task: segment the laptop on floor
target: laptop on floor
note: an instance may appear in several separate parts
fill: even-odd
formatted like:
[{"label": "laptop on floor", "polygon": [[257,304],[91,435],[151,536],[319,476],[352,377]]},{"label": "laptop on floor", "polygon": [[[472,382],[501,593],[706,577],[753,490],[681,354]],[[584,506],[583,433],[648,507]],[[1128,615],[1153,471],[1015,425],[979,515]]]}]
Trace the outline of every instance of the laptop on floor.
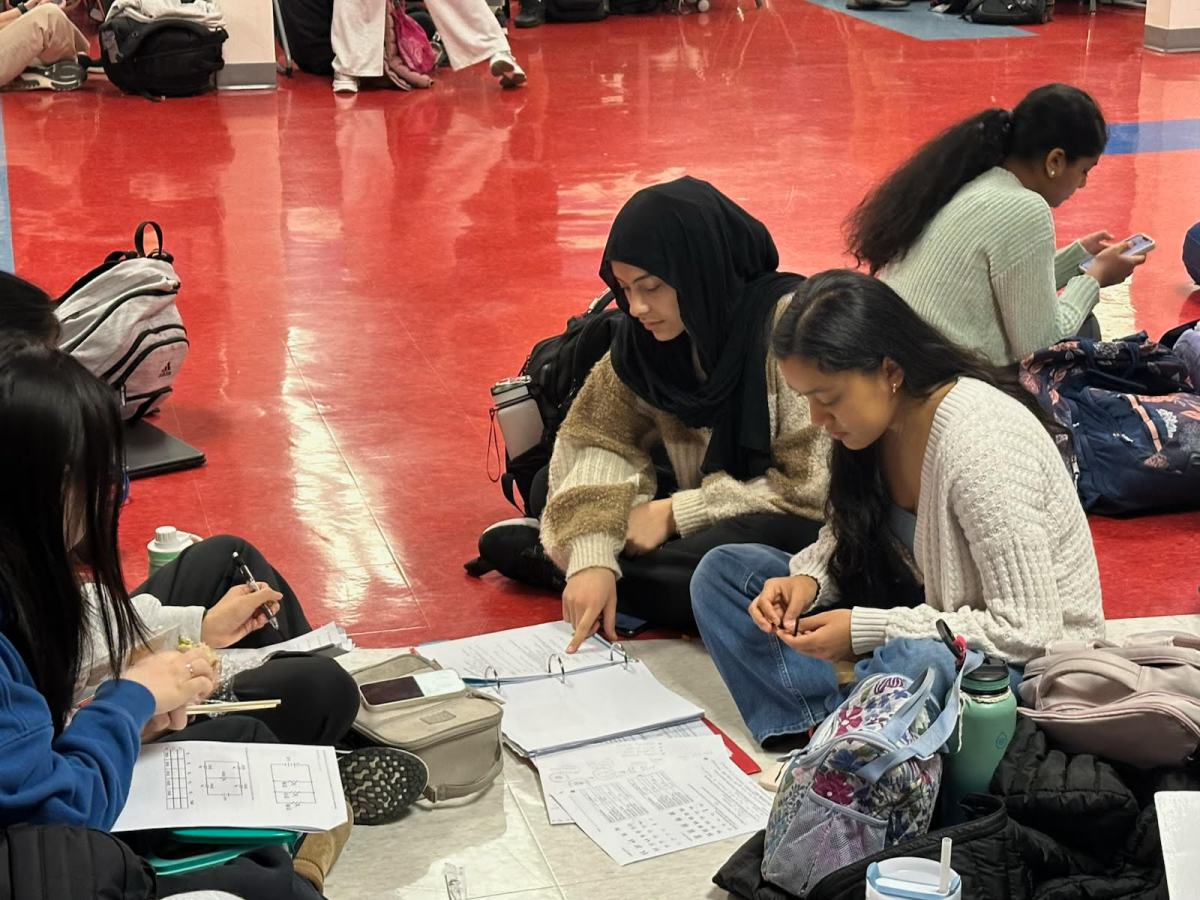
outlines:
[{"label": "laptop on floor", "polygon": [[154,476],[201,466],[205,461],[205,454],[191,445],[171,435],[142,418],[137,421],[125,423],[125,446],[127,474],[130,479]]}]

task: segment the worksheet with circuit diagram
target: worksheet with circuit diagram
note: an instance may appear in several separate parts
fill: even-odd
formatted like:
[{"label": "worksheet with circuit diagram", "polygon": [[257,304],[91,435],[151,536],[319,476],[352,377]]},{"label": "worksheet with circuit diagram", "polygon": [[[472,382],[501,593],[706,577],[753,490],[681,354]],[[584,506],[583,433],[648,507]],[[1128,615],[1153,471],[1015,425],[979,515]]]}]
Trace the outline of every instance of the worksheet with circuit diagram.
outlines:
[{"label": "worksheet with circuit diagram", "polygon": [[152,829],[207,827],[276,828],[304,832],[327,831],[347,821],[347,812],[335,751],[330,747],[291,745],[182,741],[144,745],[135,766],[127,803],[112,830],[116,832]]}]

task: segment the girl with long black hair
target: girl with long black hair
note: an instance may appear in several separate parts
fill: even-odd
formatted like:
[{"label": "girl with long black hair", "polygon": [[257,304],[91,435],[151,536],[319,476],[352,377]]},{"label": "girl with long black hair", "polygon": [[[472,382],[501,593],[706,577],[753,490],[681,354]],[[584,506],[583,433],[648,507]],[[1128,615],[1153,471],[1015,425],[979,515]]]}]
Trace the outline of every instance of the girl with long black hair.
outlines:
[{"label": "girl with long black hair", "polygon": [[[549,498],[541,517],[541,540],[550,557],[565,571],[564,618],[576,628],[570,651],[599,627],[613,638],[616,607],[663,625],[692,626],[688,584],[703,553],[720,544],[754,540],[794,552],[815,539],[827,482],[825,438],[809,421],[805,407],[782,380],[768,350],[770,329],[803,278],[777,271],[779,256],[766,227],[708,183],[687,177],[639,191],[622,207],[611,229],[599,272],[625,313],[610,352],[592,370],[558,433],[549,471]],[[652,454],[656,445],[664,450],[665,472],[657,471]]]},{"label": "girl with long black hair", "polygon": [[[71,357],[49,347],[10,335],[0,340],[0,692],[5,700],[0,705],[0,827],[29,822],[109,829],[124,806],[141,743],[184,736],[197,740],[273,742],[279,739],[262,720],[238,716],[190,721],[186,707],[211,693],[218,679],[206,648],[148,653],[148,639],[160,623],[142,603],[134,603],[124,585],[117,546],[118,518],[123,486],[123,432],[114,392]],[[223,866],[158,878],[161,897],[195,888],[223,889],[247,900],[315,898],[349,831],[349,823],[328,834],[310,835],[294,859],[280,847],[264,847]],[[225,643],[262,631],[267,617],[260,607],[279,614],[281,594],[226,584],[227,598],[198,612],[199,629]],[[340,695],[312,682],[309,697],[290,693],[293,737],[302,730],[345,729],[336,701]],[[198,555],[191,566],[176,568],[181,580],[197,579],[212,589],[222,577]],[[407,788],[379,764],[369,792],[380,797],[405,795]],[[317,674],[312,656],[280,660],[300,666],[276,671],[277,687],[287,690],[285,675]],[[80,704],[81,689],[101,670],[107,674],[88,701]],[[367,748],[376,762],[395,748]],[[150,838],[130,839],[144,850]],[[348,783],[353,808],[357,785]]]},{"label": "girl with long black hair", "polygon": [[6,701],[0,705],[0,741],[6,764],[0,768],[0,823],[57,822],[103,828],[111,826],[123,806],[143,728],[156,716],[165,724],[186,721],[185,706],[213,691],[216,677],[203,650],[150,655],[98,688],[92,701],[74,712],[75,696],[88,652],[91,600],[83,584],[94,584],[103,600],[95,612],[106,653],[113,659],[126,660],[147,638],[123,583],[117,550],[117,519],[122,474],[118,443],[120,420],[110,391],[70,358],[37,345],[25,345],[0,352],[0,678]]},{"label": "girl with long black hair", "polygon": [[833,441],[827,521],[817,542],[793,556],[766,546],[725,546],[706,555],[692,581],[693,605],[701,636],[757,740],[805,734],[842,700],[833,662],[857,659],[856,680],[879,671],[918,675],[930,666],[938,673],[938,691],[947,691],[954,672],[953,656],[937,638],[936,621],[942,619],[971,645],[1020,667],[1057,638],[1091,640],[1104,633],[1096,560],[1085,516],[1041,409],[1011,373],[950,342],[913,312],[887,284],[861,273],[836,269],[814,276],[801,287],[776,326],[772,344],[787,383],[807,399],[813,423],[827,429]]},{"label": "girl with long black hair", "polygon": [[[143,635],[176,629],[181,637],[217,649],[266,648],[312,631],[299,599],[282,574],[246,539],[232,535],[213,535],[191,546],[132,591],[130,601]],[[264,725],[282,743],[331,745],[344,740],[359,710],[359,695],[352,677],[332,658],[306,653],[281,653],[231,679],[233,689],[239,700],[281,700],[279,707],[245,714]],[[338,757],[346,790],[359,824],[385,824],[398,818],[425,787],[428,773],[421,759],[397,748],[364,747]],[[0,333],[53,347],[60,331],[52,299],[38,286],[15,275],[0,272]],[[90,616],[85,658],[81,660],[77,697],[111,676],[115,666],[106,651],[102,622],[96,615]],[[253,727],[229,718],[207,721],[203,717],[175,735],[184,739],[246,741]],[[100,584],[84,585],[93,610],[102,609]],[[256,579],[258,590],[251,590],[234,558],[234,552]],[[270,620],[261,610],[271,608]]]},{"label": "girl with long black hair", "polygon": [[[1057,208],[1087,183],[1088,173],[1096,166],[1108,140],[1105,120],[1096,102],[1082,90],[1062,83],[1035,88],[1013,110],[992,107],[957,123],[924,145],[917,153],[876,187],[848,217],[849,252],[887,283],[927,321],[955,343],[978,352],[997,364],[1015,363],[1036,350],[1088,329],[1099,336],[1094,320],[1083,326],[1099,299],[1099,288],[1123,282],[1145,256],[1123,256],[1129,244],[1110,244],[1108,232],[1093,233],[1056,252],[1052,208]],[[1088,254],[1097,257],[1085,275],[1078,268]]]}]

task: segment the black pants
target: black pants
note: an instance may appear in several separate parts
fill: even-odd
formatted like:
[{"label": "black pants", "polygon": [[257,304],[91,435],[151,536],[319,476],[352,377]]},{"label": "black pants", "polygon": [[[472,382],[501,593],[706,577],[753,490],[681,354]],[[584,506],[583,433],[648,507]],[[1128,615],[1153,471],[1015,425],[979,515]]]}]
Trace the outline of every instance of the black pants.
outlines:
[{"label": "black pants", "polygon": [[[617,582],[618,610],[654,624],[685,630],[695,630],[690,593],[691,577],[703,556],[716,547],[728,544],[750,543],[765,544],[793,554],[816,541],[821,523],[800,517],[779,513],[752,513],[721,521],[698,533],[669,541],[657,549],[638,557],[621,557],[622,578]],[[547,500],[547,469],[534,478],[530,501],[530,513],[539,517]]]},{"label": "black pants", "polygon": [[[280,743],[334,745],[347,733],[360,707],[356,682],[333,659],[309,654],[282,654],[267,661],[264,665],[236,675],[232,687],[239,700],[281,699],[280,707],[247,714],[265,724]],[[255,577],[284,595],[277,616],[279,629],[269,624],[245,637],[236,647],[264,647],[312,631],[292,589],[256,548],[241,538],[221,534],[195,544],[137,588],[133,593],[150,593],[165,605],[212,607],[235,585],[244,582],[233,567],[232,552],[237,551]],[[206,739],[193,737],[197,724],[180,731],[181,739]]]},{"label": "black pants", "polygon": [[[244,900],[317,900],[321,896],[310,882],[295,873],[290,855],[282,846],[272,846],[252,851],[224,864],[188,873],[158,877],[158,896],[165,897],[180,893],[206,890],[227,892]],[[196,740],[247,743],[278,743],[276,736],[262,721],[246,716],[228,716],[199,722],[177,733],[164,737],[163,741]],[[127,841],[135,850],[144,854],[159,838],[149,834],[135,834]]]}]

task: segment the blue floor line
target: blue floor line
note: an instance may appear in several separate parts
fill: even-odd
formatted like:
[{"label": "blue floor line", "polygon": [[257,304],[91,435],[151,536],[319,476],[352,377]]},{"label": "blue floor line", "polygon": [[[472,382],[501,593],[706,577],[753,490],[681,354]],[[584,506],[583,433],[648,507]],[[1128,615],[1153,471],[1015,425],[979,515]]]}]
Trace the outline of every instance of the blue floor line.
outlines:
[{"label": "blue floor line", "polygon": [[1106,154],[1117,154],[1159,152],[1200,149],[1200,118],[1172,120],[1114,123],[1110,124]]},{"label": "blue floor line", "polygon": [[0,106],[0,270],[12,273],[14,269],[14,262],[11,219],[5,139],[3,121],[2,106]]},{"label": "blue floor line", "polygon": [[915,0],[909,8],[886,10],[859,10],[847,9],[845,0],[806,0],[811,3],[876,25],[912,38],[925,41],[1029,37],[1037,36],[1034,32],[1011,26],[981,25],[963,20],[957,16],[933,12],[924,0]]}]

